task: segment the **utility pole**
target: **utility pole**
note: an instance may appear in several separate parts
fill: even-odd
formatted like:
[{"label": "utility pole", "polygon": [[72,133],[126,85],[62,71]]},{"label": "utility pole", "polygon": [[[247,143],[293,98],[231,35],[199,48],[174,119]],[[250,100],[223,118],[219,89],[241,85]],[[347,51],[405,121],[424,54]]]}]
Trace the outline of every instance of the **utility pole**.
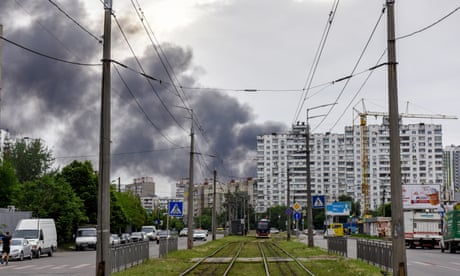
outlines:
[{"label": "utility pole", "polygon": [[111,26],[112,0],[104,0],[104,7],[105,12],[104,19],[103,51],[102,78],[101,114],[100,140],[99,157],[99,176],[97,222],[97,235],[96,258],[96,276],[110,275],[111,270],[109,238],[110,232],[110,159],[111,123],[110,119],[111,113],[110,107],[111,91],[111,74],[110,70],[111,64]]},{"label": "utility pole", "polygon": [[[0,131],[2,126],[2,120],[1,122],[2,116],[1,118],[2,106],[2,41],[4,40],[0,39]],[[3,26],[4,25],[0,24],[0,36],[3,37]]]},{"label": "utility pole", "polygon": [[291,223],[292,213],[290,199],[290,183],[289,170],[289,166],[287,169],[287,207],[289,211],[287,213],[287,241],[290,241],[291,237]]},{"label": "utility pole", "polygon": [[394,8],[395,0],[386,0],[387,10],[387,27],[388,69],[388,80],[389,114],[390,151],[391,198],[392,202],[391,208],[392,212],[392,248],[393,274],[398,276],[407,275],[406,249],[405,244],[402,198],[401,167],[400,160],[399,114],[398,109],[397,74],[396,67],[395,31],[394,20]]},{"label": "utility pole", "polygon": [[194,174],[193,176],[194,170],[193,171],[194,163],[194,132],[193,123],[194,125],[193,116],[193,110],[191,110],[191,135],[190,133],[191,140],[190,151],[189,172],[189,176],[188,199],[188,221],[187,219],[188,228],[187,249],[192,249],[193,247],[193,199],[194,181],[193,183]]},{"label": "utility pole", "polygon": [[215,240],[216,238],[216,181],[217,173],[216,169],[214,169],[213,174],[213,200],[212,219],[212,240]]},{"label": "utility pole", "polygon": [[308,239],[308,247],[314,247],[313,232],[313,219],[312,202],[311,183],[311,179],[310,156],[310,130],[308,118],[308,110],[307,108],[306,127],[306,164],[307,186],[307,217]]}]

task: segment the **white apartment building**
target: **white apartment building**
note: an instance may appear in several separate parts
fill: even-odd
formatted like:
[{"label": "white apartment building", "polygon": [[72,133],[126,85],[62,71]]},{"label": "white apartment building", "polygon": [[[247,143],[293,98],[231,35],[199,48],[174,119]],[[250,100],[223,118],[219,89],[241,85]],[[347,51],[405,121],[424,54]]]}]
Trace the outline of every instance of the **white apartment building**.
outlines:
[{"label": "white apartment building", "polygon": [[[288,170],[290,183],[290,203],[298,202],[302,206],[306,207],[307,200],[306,193],[306,127],[304,123],[295,124],[289,133],[275,133],[257,136],[257,154],[258,158],[257,169],[257,197],[256,212],[264,212],[268,207],[287,204],[287,194]],[[343,134],[333,133],[310,133],[310,166],[312,195],[325,195],[327,204],[336,200],[341,195],[348,195],[363,204],[363,197],[361,188],[363,175],[361,126],[347,126]],[[416,124],[400,125],[402,182],[406,184],[436,184],[443,185],[443,165],[442,132],[441,125],[420,123]],[[369,189],[368,202],[371,210],[390,200],[390,160],[389,129],[385,119],[381,125],[367,125],[367,170]]]},{"label": "white apartment building", "polygon": [[450,145],[452,146],[447,146],[444,150],[444,165],[445,169],[444,173],[445,193],[444,201],[449,202],[456,201],[460,201],[460,146]]}]

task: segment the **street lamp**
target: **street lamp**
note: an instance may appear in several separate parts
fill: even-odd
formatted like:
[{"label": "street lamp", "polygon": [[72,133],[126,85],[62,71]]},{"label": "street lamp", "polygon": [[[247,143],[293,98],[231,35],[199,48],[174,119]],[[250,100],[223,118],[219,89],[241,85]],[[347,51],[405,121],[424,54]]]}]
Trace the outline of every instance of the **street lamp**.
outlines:
[{"label": "street lamp", "polygon": [[308,239],[308,247],[314,247],[313,234],[313,221],[312,204],[311,181],[310,158],[310,138],[309,119],[319,117],[326,116],[324,115],[318,115],[309,117],[309,112],[312,110],[333,105],[338,103],[332,103],[328,104],[325,104],[317,106],[311,108],[307,108],[306,115],[306,162],[307,184],[307,205]]}]

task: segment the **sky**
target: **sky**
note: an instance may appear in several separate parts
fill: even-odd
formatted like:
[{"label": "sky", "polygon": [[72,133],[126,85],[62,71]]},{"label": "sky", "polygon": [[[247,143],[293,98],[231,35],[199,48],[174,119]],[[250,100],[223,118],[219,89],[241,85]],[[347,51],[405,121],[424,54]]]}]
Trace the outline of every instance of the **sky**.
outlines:
[{"label": "sky", "polygon": [[[112,65],[112,107],[111,177],[127,184],[137,177],[152,176],[157,184],[157,195],[166,196],[179,179],[188,177],[189,165],[191,118],[189,110],[193,109],[195,150],[195,183],[212,177],[212,170],[216,168],[219,181],[255,177],[256,135],[288,131],[292,123],[305,120],[308,108],[312,131],[343,133],[344,127],[359,123],[356,111],[388,112],[387,66],[373,67],[386,62],[387,14],[383,12],[385,0],[128,0],[114,0],[112,22]],[[2,41],[2,90],[0,126],[20,137],[41,138],[56,157],[56,165],[62,167],[74,160],[90,160],[97,171],[100,118],[101,66],[69,64],[35,54],[17,45],[57,59],[88,64],[99,64],[101,59],[104,11],[102,1],[48,0],[5,0],[0,2],[0,22],[3,26],[3,37],[14,43]],[[460,58],[458,30],[460,23],[460,1],[395,0],[395,23],[399,111],[414,114],[435,114],[459,116]],[[444,145],[460,144],[459,120],[405,119],[404,123],[442,123]],[[381,118],[368,118],[368,124],[381,123]]]}]

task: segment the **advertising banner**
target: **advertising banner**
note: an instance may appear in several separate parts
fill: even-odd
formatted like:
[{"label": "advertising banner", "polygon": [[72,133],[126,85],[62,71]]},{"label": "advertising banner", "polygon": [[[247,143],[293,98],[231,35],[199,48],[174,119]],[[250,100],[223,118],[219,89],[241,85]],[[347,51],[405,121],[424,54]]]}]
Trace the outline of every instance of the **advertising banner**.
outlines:
[{"label": "advertising banner", "polygon": [[408,185],[402,185],[403,209],[435,209],[440,207],[440,186],[431,184],[406,184]]},{"label": "advertising banner", "polygon": [[326,215],[335,216],[348,216],[350,215],[351,207],[351,202],[347,201],[348,202],[335,202],[326,205]]}]

